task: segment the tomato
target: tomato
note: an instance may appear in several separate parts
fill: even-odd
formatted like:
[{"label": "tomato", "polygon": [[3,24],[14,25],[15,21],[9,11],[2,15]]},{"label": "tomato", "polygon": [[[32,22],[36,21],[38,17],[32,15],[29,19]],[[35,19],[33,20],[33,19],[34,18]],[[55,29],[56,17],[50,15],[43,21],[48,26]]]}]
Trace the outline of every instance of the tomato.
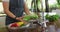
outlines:
[{"label": "tomato", "polygon": [[19,26],[15,23],[14,23],[10,26],[13,27],[17,27]]}]

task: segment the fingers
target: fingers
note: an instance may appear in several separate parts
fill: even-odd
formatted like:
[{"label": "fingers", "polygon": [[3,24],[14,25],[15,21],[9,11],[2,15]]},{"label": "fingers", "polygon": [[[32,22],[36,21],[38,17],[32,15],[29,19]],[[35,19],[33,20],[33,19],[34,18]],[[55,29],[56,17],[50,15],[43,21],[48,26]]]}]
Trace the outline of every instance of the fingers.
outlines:
[{"label": "fingers", "polygon": [[22,19],[25,17],[23,16],[22,17],[18,17]]}]

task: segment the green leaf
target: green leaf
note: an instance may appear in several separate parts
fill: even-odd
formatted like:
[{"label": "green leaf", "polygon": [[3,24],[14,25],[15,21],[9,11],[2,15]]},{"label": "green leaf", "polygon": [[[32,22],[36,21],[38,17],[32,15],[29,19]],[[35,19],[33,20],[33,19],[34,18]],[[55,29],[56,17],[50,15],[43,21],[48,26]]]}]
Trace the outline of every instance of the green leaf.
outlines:
[{"label": "green leaf", "polygon": [[31,16],[27,15],[25,15],[25,18],[24,16],[23,20],[28,21],[29,21]]},{"label": "green leaf", "polygon": [[51,22],[56,21],[58,20],[60,16],[58,15],[53,15],[51,16],[47,14],[45,17],[45,18]]}]

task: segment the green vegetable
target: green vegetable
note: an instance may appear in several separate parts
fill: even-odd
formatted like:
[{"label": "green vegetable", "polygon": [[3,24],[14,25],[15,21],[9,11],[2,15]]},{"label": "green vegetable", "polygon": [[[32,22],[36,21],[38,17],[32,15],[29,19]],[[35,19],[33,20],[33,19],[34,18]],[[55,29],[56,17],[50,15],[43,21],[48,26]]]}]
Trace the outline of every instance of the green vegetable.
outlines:
[{"label": "green vegetable", "polygon": [[38,17],[38,15],[34,14],[30,14],[32,15],[24,15],[26,16],[22,19],[28,21],[31,19],[37,19]]},{"label": "green vegetable", "polygon": [[26,16],[22,19],[28,21],[30,20],[30,16],[28,15],[24,15]]},{"label": "green vegetable", "polygon": [[33,19],[37,19],[38,17],[38,15],[34,14],[32,14],[31,17]]}]

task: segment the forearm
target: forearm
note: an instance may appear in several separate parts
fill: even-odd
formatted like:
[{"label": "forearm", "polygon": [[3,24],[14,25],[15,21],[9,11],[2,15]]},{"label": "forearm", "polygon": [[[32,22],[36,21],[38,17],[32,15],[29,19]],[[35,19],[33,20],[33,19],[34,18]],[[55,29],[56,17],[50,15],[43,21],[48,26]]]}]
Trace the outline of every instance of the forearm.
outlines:
[{"label": "forearm", "polygon": [[9,17],[14,18],[16,17],[13,13],[9,11],[9,6],[8,2],[3,2],[3,5],[4,11]]},{"label": "forearm", "polygon": [[5,8],[5,12],[4,10],[5,14],[7,14],[9,17],[14,18],[16,17],[13,13],[8,10],[8,12]]},{"label": "forearm", "polygon": [[26,14],[29,15],[30,13],[30,12],[26,4],[24,4],[24,9]]},{"label": "forearm", "polygon": [[28,9],[25,9],[25,12],[28,16],[30,13]]}]

